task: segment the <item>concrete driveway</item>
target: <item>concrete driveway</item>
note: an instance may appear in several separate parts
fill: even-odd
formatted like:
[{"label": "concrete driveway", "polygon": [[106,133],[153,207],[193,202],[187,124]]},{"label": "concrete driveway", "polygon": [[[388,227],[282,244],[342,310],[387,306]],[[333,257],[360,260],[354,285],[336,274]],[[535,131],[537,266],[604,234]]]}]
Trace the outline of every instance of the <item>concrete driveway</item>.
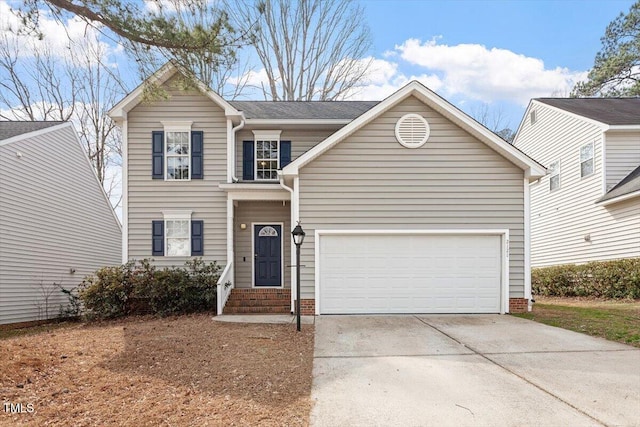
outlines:
[{"label": "concrete driveway", "polygon": [[319,426],[598,426],[603,425],[640,426],[640,349],[506,315],[409,315],[405,316],[321,316],[316,319],[315,349],[313,374],[311,426]]}]

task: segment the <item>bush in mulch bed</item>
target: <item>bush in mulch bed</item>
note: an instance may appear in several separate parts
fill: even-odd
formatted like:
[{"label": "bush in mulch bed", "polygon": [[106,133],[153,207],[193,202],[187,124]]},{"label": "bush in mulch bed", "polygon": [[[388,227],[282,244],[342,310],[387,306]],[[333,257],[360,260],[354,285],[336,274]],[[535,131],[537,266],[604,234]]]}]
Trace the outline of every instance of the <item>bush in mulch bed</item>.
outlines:
[{"label": "bush in mulch bed", "polygon": [[77,289],[77,297],[81,303],[82,315],[89,320],[110,319],[136,314],[149,314],[168,315],[190,313],[211,310],[216,306],[216,285],[219,278],[220,267],[214,262],[207,264],[198,258],[187,262],[184,267],[165,268],[159,269],[152,265],[150,260],[132,261],[116,267],[105,267],[86,277]]},{"label": "bush in mulch bed", "polygon": [[608,261],[600,261],[577,265],[572,264],[532,269],[532,290],[535,295],[567,297],[592,297],[614,299],[640,299],[640,258],[633,258]]}]

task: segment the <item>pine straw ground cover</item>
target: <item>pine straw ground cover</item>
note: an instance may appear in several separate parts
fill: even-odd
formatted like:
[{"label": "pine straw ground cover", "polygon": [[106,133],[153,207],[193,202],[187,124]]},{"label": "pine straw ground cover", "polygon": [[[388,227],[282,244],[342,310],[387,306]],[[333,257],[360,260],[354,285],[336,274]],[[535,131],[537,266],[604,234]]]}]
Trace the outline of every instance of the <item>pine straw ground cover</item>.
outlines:
[{"label": "pine straw ground cover", "polygon": [[34,413],[10,414],[0,407],[0,425],[102,426],[107,425],[148,426],[192,426],[243,425],[283,426],[308,425],[313,355],[313,325],[304,325],[301,333],[296,332],[294,325],[246,324],[214,322],[209,315],[194,315],[165,319],[137,318],[91,325],[75,325],[46,332],[0,340],[0,393],[3,403],[12,403],[33,404]]}]

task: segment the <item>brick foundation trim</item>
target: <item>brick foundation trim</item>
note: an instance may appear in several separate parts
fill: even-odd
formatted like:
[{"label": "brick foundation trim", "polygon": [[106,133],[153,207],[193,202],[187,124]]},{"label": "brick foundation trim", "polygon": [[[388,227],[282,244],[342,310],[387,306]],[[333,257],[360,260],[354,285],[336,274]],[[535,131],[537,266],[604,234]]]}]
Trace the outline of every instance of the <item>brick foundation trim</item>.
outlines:
[{"label": "brick foundation trim", "polygon": [[528,306],[529,300],[525,298],[510,298],[509,301],[509,312],[512,313],[524,313],[528,311]]},{"label": "brick foundation trim", "polygon": [[301,309],[301,311],[300,309],[302,315],[315,315],[315,300],[313,299],[301,299],[300,301]]}]

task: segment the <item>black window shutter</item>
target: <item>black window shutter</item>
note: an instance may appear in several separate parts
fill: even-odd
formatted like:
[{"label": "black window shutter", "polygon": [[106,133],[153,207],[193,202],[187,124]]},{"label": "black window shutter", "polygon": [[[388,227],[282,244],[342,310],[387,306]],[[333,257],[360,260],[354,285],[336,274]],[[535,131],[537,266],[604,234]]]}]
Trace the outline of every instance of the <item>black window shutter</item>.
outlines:
[{"label": "black window shutter", "polygon": [[203,256],[203,220],[191,220],[191,256]]},{"label": "black window shutter", "polygon": [[152,221],[152,256],[164,256],[164,221]]},{"label": "black window shutter", "polygon": [[203,131],[191,131],[191,179],[203,179]]},{"label": "black window shutter", "polygon": [[164,179],[164,131],[152,131],[152,179]]},{"label": "black window shutter", "polygon": [[243,141],[243,180],[254,180],[254,141]]},{"label": "black window shutter", "polygon": [[291,161],[291,141],[281,141],[280,144],[280,167],[281,169],[288,165]]}]

